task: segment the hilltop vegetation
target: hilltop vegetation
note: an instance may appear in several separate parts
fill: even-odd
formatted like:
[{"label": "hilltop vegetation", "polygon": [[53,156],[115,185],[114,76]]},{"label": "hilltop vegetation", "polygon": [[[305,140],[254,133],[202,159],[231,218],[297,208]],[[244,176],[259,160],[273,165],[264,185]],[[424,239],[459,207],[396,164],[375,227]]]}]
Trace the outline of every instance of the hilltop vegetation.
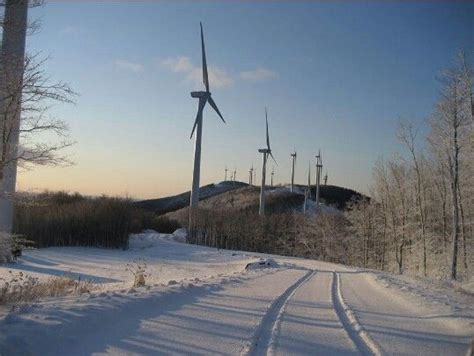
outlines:
[{"label": "hilltop vegetation", "polygon": [[[113,248],[127,248],[129,234],[151,229],[165,233],[170,233],[183,226],[187,226],[188,208],[176,209],[188,204],[189,192],[166,198],[138,202],[116,197],[87,197],[77,193],[71,194],[64,192],[44,192],[39,194],[22,194],[18,196],[15,206],[14,233],[34,242],[35,247],[62,246],[91,246]],[[228,218],[230,224],[233,219],[225,215],[236,210],[240,219],[246,219],[251,226],[253,217],[258,211],[260,189],[240,182],[222,182],[217,184],[211,184],[201,188],[203,200],[201,202],[202,214],[208,214],[208,220],[216,223]],[[300,210],[305,198],[300,194],[293,194],[281,187],[267,195],[267,210],[270,216],[284,214]],[[352,195],[348,194],[349,190],[338,187],[329,186],[321,188],[321,196],[337,206],[344,206]],[[162,212],[175,208],[176,211],[161,215]],[[238,246],[227,241],[226,246],[235,248]],[[258,250],[271,248],[262,246]],[[282,229],[283,235],[286,229]]]}]

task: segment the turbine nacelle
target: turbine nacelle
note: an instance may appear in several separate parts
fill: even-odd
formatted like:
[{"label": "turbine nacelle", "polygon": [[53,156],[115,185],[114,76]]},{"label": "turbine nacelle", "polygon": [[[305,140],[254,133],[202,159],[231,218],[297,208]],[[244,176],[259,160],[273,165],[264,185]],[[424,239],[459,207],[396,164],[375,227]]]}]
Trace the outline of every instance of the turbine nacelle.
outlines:
[{"label": "turbine nacelle", "polygon": [[212,95],[211,94],[210,92],[202,91],[194,91],[190,93],[192,98],[208,98]]},{"label": "turbine nacelle", "polygon": [[268,149],[264,148],[266,149],[258,149],[259,154],[260,153],[264,153],[269,154],[272,152],[270,151],[272,150]]}]

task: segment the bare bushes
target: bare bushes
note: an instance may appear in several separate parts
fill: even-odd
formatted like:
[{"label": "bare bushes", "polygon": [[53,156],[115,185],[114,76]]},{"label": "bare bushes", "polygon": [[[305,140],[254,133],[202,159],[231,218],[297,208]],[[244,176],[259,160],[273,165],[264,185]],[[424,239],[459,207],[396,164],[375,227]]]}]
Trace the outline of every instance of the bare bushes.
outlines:
[{"label": "bare bushes", "polygon": [[134,282],[133,286],[134,288],[139,287],[143,287],[146,283],[146,279],[149,275],[146,271],[147,266],[146,261],[142,258],[140,258],[127,263],[126,267],[126,271],[130,272],[133,276],[134,278]]},{"label": "bare bushes", "polygon": [[58,246],[91,246],[113,248],[127,248],[129,234],[139,232],[145,229],[155,229],[161,232],[173,231],[180,226],[171,220],[157,217],[152,213],[136,208],[129,199],[108,197],[88,198],[77,194],[69,194],[62,192],[55,193],[44,193],[34,196],[29,196],[19,199],[16,204],[14,226],[15,233],[20,234],[35,242],[37,247]]},{"label": "bare bushes", "polygon": [[190,235],[190,242],[220,248],[242,250],[319,259],[328,261],[345,263],[348,259],[346,252],[348,248],[347,236],[347,224],[344,215],[320,213],[317,217],[305,215],[297,212],[284,212],[269,214],[261,218],[256,212],[248,210],[226,210],[222,211],[199,209],[196,214],[196,228]]},{"label": "bare bushes", "polygon": [[14,231],[36,242],[38,247],[53,246],[77,246],[126,247],[128,243],[128,236],[131,231],[134,214],[134,210],[129,201],[125,199],[104,197],[89,199],[79,196],[68,197],[61,193],[52,193],[44,199],[18,204],[15,212]]},{"label": "bare bushes", "polygon": [[2,263],[11,262],[13,257],[12,252],[13,240],[10,234],[7,234],[3,232],[0,232],[0,263]]},{"label": "bare bushes", "polygon": [[4,278],[0,278],[0,305],[5,304],[14,304],[31,301],[47,297],[53,297],[76,294],[78,295],[86,292],[90,292],[92,286],[89,282],[81,281],[60,277],[51,278],[46,281],[41,281],[37,278],[26,274],[22,272],[13,273],[10,269],[8,276]]}]

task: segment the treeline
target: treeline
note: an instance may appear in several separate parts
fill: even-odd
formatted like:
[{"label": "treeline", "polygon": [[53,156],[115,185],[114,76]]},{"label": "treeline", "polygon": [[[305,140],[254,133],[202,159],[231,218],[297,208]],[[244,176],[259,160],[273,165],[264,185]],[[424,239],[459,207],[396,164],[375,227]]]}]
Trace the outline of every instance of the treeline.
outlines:
[{"label": "treeline", "polygon": [[353,241],[347,239],[348,231],[348,221],[342,213],[321,213],[317,217],[296,212],[273,211],[264,217],[259,216],[255,209],[200,209],[196,212],[194,230],[190,234],[189,242],[224,249],[232,249],[317,259],[332,262],[356,265],[360,262],[350,258]]},{"label": "treeline", "polygon": [[397,137],[404,149],[401,156],[379,160],[374,167],[370,201],[362,200],[355,204],[347,215],[353,233],[360,241],[363,266],[402,273],[415,273],[423,276],[448,277],[455,279],[472,276],[474,249],[474,127],[473,70],[462,51],[456,59],[456,64],[440,76],[440,97],[428,122],[429,130],[427,137],[421,137],[413,125],[401,122]]},{"label": "treeline", "polygon": [[68,194],[64,192],[51,193],[47,192],[37,195],[25,195],[18,198],[15,205],[14,228],[14,233],[34,242],[36,247],[59,246],[89,246],[113,248],[127,248],[129,234],[140,232],[145,229],[152,229],[162,232],[172,232],[179,227],[176,223],[164,217],[158,217],[154,214],[135,207],[129,199],[106,197],[89,198],[78,194]]}]

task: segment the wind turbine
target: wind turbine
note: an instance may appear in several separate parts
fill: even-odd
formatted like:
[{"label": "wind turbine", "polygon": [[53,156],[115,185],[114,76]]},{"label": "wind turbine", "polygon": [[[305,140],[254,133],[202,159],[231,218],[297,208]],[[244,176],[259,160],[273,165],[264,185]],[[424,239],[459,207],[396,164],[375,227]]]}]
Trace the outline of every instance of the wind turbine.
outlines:
[{"label": "wind turbine", "polygon": [[227,173],[228,171],[227,166],[225,166],[225,181],[227,181]]},{"label": "wind turbine", "polygon": [[324,185],[327,185],[328,176],[327,171],[324,177]]},{"label": "wind turbine", "polygon": [[307,187],[305,190],[305,197],[304,202],[303,213],[306,213],[308,201],[311,193],[310,188],[311,166],[309,160],[308,163],[308,180]]},{"label": "wind turbine", "polygon": [[236,178],[236,168],[234,168],[233,175],[233,180],[235,184]]},{"label": "wind turbine", "polygon": [[253,185],[253,172],[254,168],[253,167],[253,163],[249,171],[249,184],[250,186]]},{"label": "wind turbine", "polygon": [[262,174],[261,185],[260,200],[259,215],[264,217],[265,213],[265,190],[266,168],[266,164],[269,155],[273,160],[277,165],[277,163],[271,151],[269,135],[268,124],[267,110],[265,107],[266,130],[266,139],[267,147],[263,149],[259,149],[258,152],[261,153],[263,158],[262,163]]},{"label": "wind turbine", "polygon": [[274,166],[272,167],[271,178],[271,186],[273,189],[273,184],[274,170]]},{"label": "wind turbine", "polygon": [[293,194],[294,190],[294,183],[295,165],[297,154],[295,149],[294,153],[290,154],[290,155],[292,158],[292,162],[291,179],[291,191]]},{"label": "wind turbine", "polygon": [[193,226],[192,221],[193,212],[198,205],[199,201],[200,170],[201,156],[202,129],[203,117],[203,111],[207,102],[213,108],[225,124],[225,121],[211,95],[209,87],[209,82],[206,57],[203,30],[202,23],[200,23],[201,35],[202,58],[203,80],[205,91],[197,91],[191,92],[191,97],[199,99],[197,116],[196,117],[190,137],[192,138],[196,130],[195,143],[193,178],[190,202],[190,212],[189,229],[191,230]]},{"label": "wind turbine", "polygon": [[320,150],[318,151],[318,155],[316,155],[316,204],[317,208],[319,208],[320,188],[320,182],[322,167],[323,167],[322,162],[322,158]]}]

